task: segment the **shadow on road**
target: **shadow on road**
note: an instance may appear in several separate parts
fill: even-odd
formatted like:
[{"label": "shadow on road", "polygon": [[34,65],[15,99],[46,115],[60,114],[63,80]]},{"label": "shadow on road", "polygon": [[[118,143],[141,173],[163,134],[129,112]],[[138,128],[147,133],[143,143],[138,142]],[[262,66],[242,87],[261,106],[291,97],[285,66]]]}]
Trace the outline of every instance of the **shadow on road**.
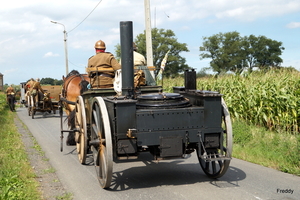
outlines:
[{"label": "shadow on road", "polygon": [[[202,170],[198,162],[192,163],[188,162],[189,159],[176,159],[157,162],[153,161],[153,156],[149,153],[143,153],[135,160],[126,160],[124,161],[114,160],[114,168],[111,186],[107,191],[122,191],[132,189],[139,189],[156,187],[160,186],[177,185],[187,185],[206,182],[216,187],[220,188],[239,187],[239,181],[240,181],[246,178],[245,172],[238,168],[230,166],[224,176],[218,179],[212,179],[206,176]],[[85,166],[90,167],[94,167],[94,163],[92,154],[88,153]],[[64,154],[66,155],[77,155],[76,147]]]},{"label": "shadow on road", "polygon": [[157,163],[153,161],[144,158],[142,161],[146,166],[131,167],[122,171],[118,171],[113,173],[113,177],[110,189],[107,190],[112,191],[121,191],[131,189],[151,188],[152,187],[174,185],[186,185],[205,182],[208,182],[213,185],[220,188],[233,187],[239,187],[238,182],[246,178],[246,174],[241,170],[234,167],[230,167],[224,176],[218,179],[212,179],[207,177],[202,170],[199,163],[184,163],[184,159],[172,160],[165,162],[161,162]]}]

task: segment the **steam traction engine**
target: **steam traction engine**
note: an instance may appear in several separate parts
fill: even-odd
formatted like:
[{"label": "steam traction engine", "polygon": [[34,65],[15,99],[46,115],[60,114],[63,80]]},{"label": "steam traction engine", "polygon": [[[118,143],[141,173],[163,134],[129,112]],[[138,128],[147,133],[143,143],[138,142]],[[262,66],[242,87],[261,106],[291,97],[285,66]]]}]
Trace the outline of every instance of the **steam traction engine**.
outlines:
[{"label": "steam traction engine", "polygon": [[150,152],[156,160],[174,158],[181,158],[188,154],[190,154],[196,150],[200,165],[205,173],[212,178],[221,177],[227,171],[231,159],[232,145],[232,128],[229,113],[223,100],[222,95],[217,92],[196,90],[196,72],[192,70],[185,72],[185,87],[174,87],[174,93],[163,93],[161,86],[142,86],[137,93],[133,85],[133,75],[132,22],[120,22],[122,62],[122,96],[116,96],[114,90],[109,88],[91,89],[78,97],[76,104],[76,118],[75,139],[77,143],[77,150],[80,163],[85,164],[88,148],[92,151],[98,179],[102,188],[108,188],[111,183],[113,167],[113,159],[137,159],[140,152]]}]

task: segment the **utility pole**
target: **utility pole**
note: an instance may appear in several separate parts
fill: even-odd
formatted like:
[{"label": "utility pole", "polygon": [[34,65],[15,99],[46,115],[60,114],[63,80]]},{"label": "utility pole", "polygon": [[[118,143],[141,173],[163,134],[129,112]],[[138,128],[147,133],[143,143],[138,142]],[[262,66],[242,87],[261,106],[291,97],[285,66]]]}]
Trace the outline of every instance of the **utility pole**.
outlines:
[{"label": "utility pole", "polygon": [[[150,6],[150,0],[144,0],[145,14],[145,23],[146,41],[146,46],[147,62],[147,66],[149,67],[153,67],[154,69],[153,58],[152,41],[151,23]],[[155,79],[154,71],[152,70],[150,70],[150,72],[153,78]]]},{"label": "utility pole", "polygon": [[62,25],[64,28],[64,32],[63,30],[64,36],[64,42],[65,54],[65,58],[66,72],[66,76],[67,76],[69,72],[68,71],[68,59],[67,44],[67,32],[66,32],[64,24],[59,23],[55,21],[49,21],[52,23]]}]

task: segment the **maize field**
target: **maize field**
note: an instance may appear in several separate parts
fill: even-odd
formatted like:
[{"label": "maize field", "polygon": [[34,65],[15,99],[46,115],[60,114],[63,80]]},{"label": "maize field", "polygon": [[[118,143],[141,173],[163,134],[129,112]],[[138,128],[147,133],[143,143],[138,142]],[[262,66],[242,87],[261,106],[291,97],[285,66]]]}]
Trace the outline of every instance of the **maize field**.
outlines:
[{"label": "maize field", "polygon": [[[213,76],[197,79],[197,90],[207,90],[220,92],[223,96],[233,119],[242,119],[252,124],[263,126],[271,130],[276,130],[280,129],[295,134],[299,133],[300,117],[300,71],[284,69],[275,69],[265,72],[253,72],[248,74],[238,75],[228,74],[217,77]],[[172,79],[164,80],[163,85],[164,89],[168,92],[172,91],[172,86],[177,85],[183,86],[184,82],[183,78]]]}]

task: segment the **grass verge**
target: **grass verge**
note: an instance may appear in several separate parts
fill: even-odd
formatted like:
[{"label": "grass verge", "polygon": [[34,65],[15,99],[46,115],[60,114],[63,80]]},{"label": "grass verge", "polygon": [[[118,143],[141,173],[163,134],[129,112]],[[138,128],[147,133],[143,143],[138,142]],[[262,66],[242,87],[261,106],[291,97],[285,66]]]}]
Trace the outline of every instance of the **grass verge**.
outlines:
[{"label": "grass verge", "polygon": [[17,129],[14,123],[14,117],[15,113],[10,112],[6,104],[5,99],[5,95],[0,93],[0,139],[0,179],[0,200],[7,200],[5,199],[14,200],[41,199],[41,195],[36,188],[39,186],[35,179],[35,174],[30,164],[21,139]]},{"label": "grass verge", "polygon": [[269,131],[264,128],[250,125],[245,122],[237,120],[233,122],[233,139],[234,143],[233,148],[233,157],[237,158],[268,167],[284,172],[300,176],[300,134],[297,135],[284,132],[279,132]]}]

